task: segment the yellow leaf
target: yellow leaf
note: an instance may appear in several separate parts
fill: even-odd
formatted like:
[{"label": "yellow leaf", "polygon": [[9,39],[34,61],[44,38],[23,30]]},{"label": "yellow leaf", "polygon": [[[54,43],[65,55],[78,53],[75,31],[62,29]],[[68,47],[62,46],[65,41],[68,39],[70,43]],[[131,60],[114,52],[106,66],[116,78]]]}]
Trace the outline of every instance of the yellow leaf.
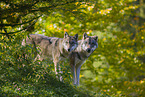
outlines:
[{"label": "yellow leaf", "polygon": [[118,47],[122,46],[120,45],[122,44],[118,44]]},{"label": "yellow leaf", "polygon": [[121,92],[122,91],[117,91],[117,94],[120,94]]},{"label": "yellow leaf", "polygon": [[80,75],[80,79],[82,77],[84,77],[84,75]]},{"label": "yellow leaf", "polygon": [[132,26],[131,22],[130,25],[131,26]]},{"label": "yellow leaf", "polygon": [[107,40],[105,39],[107,38],[103,38],[103,41]]},{"label": "yellow leaf", "polygon": [[121,63],[125,60],[123,58],[119,63]]},{"label": "yellow leaf", "polygon": [[141,80],[140,82],[141,84],[145,82]]},{"label": "yellow leaf", "polygon": [[143,35],[141,38],[142,39],[144,39]]},{"label": "yellow leaf", "polygon": [[124,81],[125,86],[128,82],[126,81]]},{"label": "yellow leaf", "polygon": [[51,25],[48,27],[52,28],[53,26],[53,24],[49,24]]}]

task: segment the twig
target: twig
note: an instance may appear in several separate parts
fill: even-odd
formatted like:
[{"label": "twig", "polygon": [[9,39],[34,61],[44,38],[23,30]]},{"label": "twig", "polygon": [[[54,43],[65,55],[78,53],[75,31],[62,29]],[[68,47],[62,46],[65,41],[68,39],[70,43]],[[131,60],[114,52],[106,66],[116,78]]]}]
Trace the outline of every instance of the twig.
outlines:
[{"label": "twig", "polygon": [[34,20],[35,19],[39,18],[40,16],[34,18],[33,19],[26,22],[21,23],[17,24],[19,23],[13,24],[0,24],[0,26],[4,27],[5,26],[14,26],[12,27],[19,25],[25,24],[30,22]]}]

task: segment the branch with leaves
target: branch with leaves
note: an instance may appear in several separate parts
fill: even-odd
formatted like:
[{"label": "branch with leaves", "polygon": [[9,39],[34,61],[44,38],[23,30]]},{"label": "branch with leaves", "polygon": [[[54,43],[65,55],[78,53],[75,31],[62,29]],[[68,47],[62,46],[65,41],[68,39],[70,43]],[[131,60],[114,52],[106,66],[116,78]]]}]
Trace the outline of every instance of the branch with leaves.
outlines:
[{"label": "branch with leaves", "polygon": [[[6,33],[0,33],[0,34],[5,35],[6,35],[8,38],[10,34],[14,34],[22,31],[27,31],[28,29],[29,28],[37,22],[39,17],[43,16],[41,15],[39,16],[35,18],[34,18],[28,22],[21,23],[21,25],[24,24],[29,23],[33,21],[35,21],[30,25],[29,26],[22,28],[24,29],[18,30],[20,31],[10,32],[8,33],[6,29],[7,28],[3,28],[5,32]],[[19,25],[20,25],[20,24],[19,23]]]}]

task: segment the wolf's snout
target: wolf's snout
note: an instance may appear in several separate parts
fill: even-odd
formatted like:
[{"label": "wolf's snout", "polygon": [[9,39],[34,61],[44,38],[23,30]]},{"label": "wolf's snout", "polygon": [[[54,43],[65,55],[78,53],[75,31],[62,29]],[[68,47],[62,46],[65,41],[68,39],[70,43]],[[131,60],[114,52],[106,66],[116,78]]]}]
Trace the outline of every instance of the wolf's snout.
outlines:
[{"label": "wolf's snout", "polygon": [[68,50],[70,53],[70,48]]},{"label": "wolf's snout", "polygon": [[90,53],[91,49],[89,47],[86,51],[89,53]]}]

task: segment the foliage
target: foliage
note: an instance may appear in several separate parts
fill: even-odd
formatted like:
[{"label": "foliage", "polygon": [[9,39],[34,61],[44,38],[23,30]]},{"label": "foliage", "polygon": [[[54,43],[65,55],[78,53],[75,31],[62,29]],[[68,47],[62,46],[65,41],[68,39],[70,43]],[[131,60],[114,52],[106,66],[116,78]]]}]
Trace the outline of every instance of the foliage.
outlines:
[{"label": "foliage", "polygon": [[[70,75],[70,70],[67,70],[68,66],[68,63],[64,63],[64,67],[62,67],[65,73],[65,83],[60,82],[54,78],[53,68],[52,65],[46,65],[46,63],[41,63],[39,60],[35,62],[32,60],[34,60],[31,46],[25,47],[20,46],[21,41],[27,34],[32,33],[43,34],[47,36],[54,37],[63,37],[63,33],[67,31],[70,35],[79,34],[79,39],[82,39],[82,35],[85,31],[90,35],[99,35],[99,46],[82,67],[81,71],[80,80],[81,86],[96,93],[96,96],[142,96],[144,95],[145,73],[144,75],[145,67],[145,54],[145,47],[144,45],[145,41],[145,37],[144,10],[144,4],[143,0],[90,0],[86,1],[80,0],[61,0],[63,1],[55,0],[37,0],[33,1],[9,0],[5,1],[1,1],[1,8],[0,13],[4,15],[0,15],[1,22],[0,26],[2,35],[1,38],[0,50],[1,76],[0,78],[2,87],[0,91],[3,93],[2,96],[8,96],[4,94],[11,92],[13,96],[14,95],[27,96],[32,95],[39,96],[43,95],[56,96],[62,95],[60,96],[80,95],[80,96],[89,95],[89,93],[83,93],[82,89],[70,85],[71,80],[69,79]],[[28,55],[27,57],[23,56],[23,51]]]}]

